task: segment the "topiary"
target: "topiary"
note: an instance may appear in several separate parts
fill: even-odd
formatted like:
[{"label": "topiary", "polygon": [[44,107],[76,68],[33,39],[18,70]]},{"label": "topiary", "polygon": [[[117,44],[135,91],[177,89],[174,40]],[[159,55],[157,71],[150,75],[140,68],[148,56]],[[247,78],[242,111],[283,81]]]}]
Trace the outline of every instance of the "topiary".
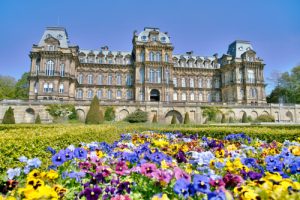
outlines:
[{"label": "topiary", "polygon": [[152,121],[152,123],[158,123],[157,114],[154,114]]},{"label": "topiary", "polygon": [[15,121],[13,109],[10,107],[9,107],[7,111],[6,109],[6,111],[3,118],[2,123],[5,124],[15,124]]},{"label": "topiary", "polygon": [[107,121],[113,121],[115,118],[115,111],[113,107],[107,107],[105,110],[104,119]]},{"label": "topiary", "polygon": [[246,112],[244,112],[242,118],[242,123],[247,123],[248,121]]},{"label": "topiary", "polygon": [[140,110],[136,110],[136,111],[128,115],[125,119],[125,121],[127,121],[131,123],[134,123],[147,122],[148,118],[148,113]]},{"label": "topiary", "polygon": [[233,117],[229,117],[229,123],[234,123],[234,121]]},{"label": "topiary", "polygon": [[92,101],[88,112],[86,118],[85,123],[88,124],[99,124],[103,122],[104,120],[103,112],[100,110],[99,101],[97,97],[98,96],[95,96]]},{"label": "topiary", "polygon": [[222,123],[226,123],[226,118],[225,114],[222,114],[221,124]]},{"label": "topiary", "polygon": [[184,120],[184,124],[189,124],[190,123],[189,114],[187,111],[185,114]]},{"label": "topiary", "polygon": [[175,114],[173,114],[171,122],[171,124],[176,124],[177,122],[177,120]]},{"label": "topiary", "polygon": [[35,120],[35,124],[41,124],[41,119],[39,114],[37,114],[37,116]]}]

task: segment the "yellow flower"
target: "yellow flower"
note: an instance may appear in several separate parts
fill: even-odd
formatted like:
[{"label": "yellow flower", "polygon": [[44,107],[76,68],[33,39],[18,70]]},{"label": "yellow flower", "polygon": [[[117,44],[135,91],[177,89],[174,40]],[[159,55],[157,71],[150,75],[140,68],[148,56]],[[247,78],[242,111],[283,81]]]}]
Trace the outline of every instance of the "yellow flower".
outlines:
[{"label": "yellow flower", "polygon": [[280,182],[282,179],[281,175],[277,172],[275,173],[266,172],[265,175],[264,179],[270,180],[271,182],[271,180],[276,182]]},{"label": "yellow flower", "polygon": [[224,149],[220,149],[215,152],[217,158],[223,158],[225,155],[225,150]]},{"label": "yellow flower", "polygon": [[28,179],[27,182],[27,186],[31,186],[35,189],[37,189],[39,187],[44,186],[44,181],[40,179],[30,178],[32,179]]},{"label": "yellow flower", "polygon": [[188,164],[190,163],[186,164],[185,169],[185,171],[189,174],[191,174],[193,170],[192,168],[192,164]]},{"label": "yellow flower", "polygon": [[46,174],[47,178],[49,178],[51,180],[57,179],[59,175],[58,174],[57,172],[51,169],[47,174],[47,176]]},{"label": "yellow flower", "polygon": [[241,169],[245,170],[246,172],[249,171],[248,167],[244,166],[241,162],[240,158],[236,158],[232,163],[230,160],[227,161],[225,165],[225,169],[231,172],[240,172]]},{"label": "yellow flower", "polygon": [[181,150],[184,152],[187,152],[189,149],[188,145],[185,144],[181,146]]},{"label": "yellow flower", "polygon": [[161,168],[165,170],[166,169],[168,168],[168,165],[166,161],[164,160],[162,161],[161,162]]},{"label": "yellow flower", "polygon": [[153,199],[150,200],[170,200],[166,194],[163,194],[162,197],[157,196],[157,195],[151,198]]},{"label": "yellow flower", "polygon": [[169,144],[169,142],[164,140],[153,140],[154,146],[161,147],[159,148],[167,147]]},{"label": "yellow flower", "polygon": [[37,200],[46,199],[57,200],[58,198],[58,196],[54,189],[53,189],[49,186],[41,186],[36,189],[32,186],[30,185],[28,185],[24,188],[20,188],[19,191],[20,194],[23,194],[24,198],[25,196],[24,200]]},{"label": "yellow flower", "polygon": [[237,150],[237,147],[233,144],[229,145],[226,147],[227,152],[228,151],[233,151]]},{"label": "yellow flower", "polygon": [[292,153],[293,154],[296,156],[300,156],[300,146],[293,146],[289,147],[289,149]]},{"label": "yellow flower", "polygon": [[40,178],[41,178],[41,174],[39,170],[35,169],[31,171],[27,176],[27,181],[28,179],[32,179],[35,178],[33,179]]}]

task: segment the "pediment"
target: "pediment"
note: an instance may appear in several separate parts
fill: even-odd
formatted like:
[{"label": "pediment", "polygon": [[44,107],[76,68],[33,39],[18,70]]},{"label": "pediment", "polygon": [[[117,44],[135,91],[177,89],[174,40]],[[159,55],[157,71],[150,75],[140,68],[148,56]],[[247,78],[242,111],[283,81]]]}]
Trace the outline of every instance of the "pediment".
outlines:
[{"label": "pediment", "polygon": [[60,44],[59,40],[55,38],[52,36],[51,36],[47,38],[43,41],[47,44],[49,44],[60,45]]}]

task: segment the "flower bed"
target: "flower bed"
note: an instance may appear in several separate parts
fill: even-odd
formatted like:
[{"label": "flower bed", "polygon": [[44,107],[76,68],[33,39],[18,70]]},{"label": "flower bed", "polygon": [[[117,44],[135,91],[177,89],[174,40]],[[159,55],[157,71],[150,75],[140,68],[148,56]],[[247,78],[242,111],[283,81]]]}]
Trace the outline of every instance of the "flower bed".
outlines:
[{"label": "flower bed", "polygon": [[46,164],[49,168],[45,171],[40,167],[42,163],[39,158],[28,158],[23,156],[18,159],[22,167],[8,169],[0,187],[3,198],[12,199],[76,199],[80,198],[89,200],[100,199],[153,199],[157,200],[162,199],[263,199],[300,199],[300,143],[287,141],[280,143],[275,141],[268,143],[257,139],[253,139],[243,134],[230,134],[221,139],[215,139],[193,135],[187,136],[180,133],[166,133],[144,132],[142,133],[126,134],[122,135],[121,139],[111,144],[104,142],[81,143],[78,147],[71,145],[64,149],[54,149],[48,146],[49,158]]}]

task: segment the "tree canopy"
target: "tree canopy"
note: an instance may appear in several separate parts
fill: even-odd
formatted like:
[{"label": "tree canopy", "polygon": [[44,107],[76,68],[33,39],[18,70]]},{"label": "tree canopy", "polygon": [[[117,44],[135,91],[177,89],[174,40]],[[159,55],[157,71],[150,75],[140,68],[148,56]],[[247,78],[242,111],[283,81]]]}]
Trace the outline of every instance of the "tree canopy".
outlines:
[{"label": "tree canopy", "polygon": [[28,99],[29,90],[29,86],[28,77],[29,73],[27,72],[22,75],[22,77],[17,82],[14,77],[8,76],[4,76],[0,75],[0,100],[5,99]]},{"label": "tree canopy", "polygon": [[268,103],[280,103],[281,101],[284,103],[300,103],[300,65],[296,67],[295,67],[289,72],[282,73],[279,77],[277,82],[278,84],[267,98]]}]

